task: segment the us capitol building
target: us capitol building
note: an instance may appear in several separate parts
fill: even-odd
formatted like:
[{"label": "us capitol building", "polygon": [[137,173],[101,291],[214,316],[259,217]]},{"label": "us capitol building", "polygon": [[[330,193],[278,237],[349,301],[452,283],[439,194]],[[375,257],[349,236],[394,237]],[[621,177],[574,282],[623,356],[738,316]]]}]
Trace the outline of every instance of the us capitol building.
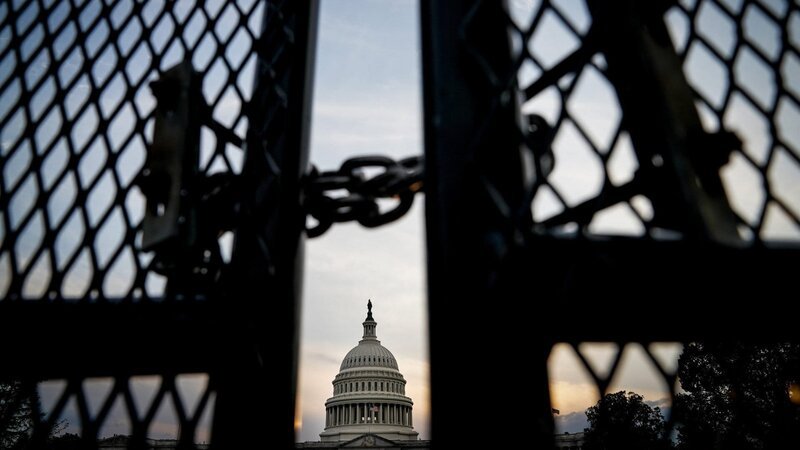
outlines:
[{"label": "us capitol building", "polygon": [[418,440],[418,433],[413,430],[413,400],[405,395],[405,380],[392,353],[381,344],[376,335],[377,324],[372,315],[372,304],[369,300],[367,316],[363,324],[363,337],[355,347],[347,353],[333,382],[333,396],[326,401],[326,427],[320,435],[321,442],[298,443],[295,448],[323,448],[327,449],[369,446],[385,448],[430,449],[430,441]]},{"label": "us capitol building", "polygon": [[[295,449],[332,449],[362,447],[375,447],[386,449],[429,450],[431,440],[418,440],[418,433],[413,430],[413,400],[405,395],[405,380],[392,353],[381,344],[376,335],[376,323],[372,315],[372,304],[369,300],[367,316],[363,324],[363,335],[357,346],[348,352],[341,364],[339,373],[333,379],[333,396],[326,400],[326,423],[324,431],[320,435],[321,441],[296,443]],[[583,444],[583,433],[569,434],[555,435],[555,449],[581,450]]]}]

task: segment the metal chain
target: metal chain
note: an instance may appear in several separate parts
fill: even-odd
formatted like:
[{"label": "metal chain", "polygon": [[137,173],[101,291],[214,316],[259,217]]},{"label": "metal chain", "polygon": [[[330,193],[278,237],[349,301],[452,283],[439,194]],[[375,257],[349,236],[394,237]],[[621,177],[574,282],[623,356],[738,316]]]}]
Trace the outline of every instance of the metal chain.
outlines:
[{"label": "metal chain", "polygon": [[[331,227],[333,223],[355,221],[366,227],[376,227],[400,219],[411,207],[416,193],[423,190],[424,161],[422,155],[402,159],[398,161],[382,156],[364,156],[347,159],[338,170],[322,172],[313,167],[306,180],[306,191],[305,206],[307,213],[317,221],[316,225],[305,227],[308,237],[316,237],[321,235]],[[377,199],[398,199],[397,206],[382,212]],[[379,169],[380,173],[369,178],[365,172],[369,169]],[[348,195],[336,196],[332,193],[346,189]]]}]

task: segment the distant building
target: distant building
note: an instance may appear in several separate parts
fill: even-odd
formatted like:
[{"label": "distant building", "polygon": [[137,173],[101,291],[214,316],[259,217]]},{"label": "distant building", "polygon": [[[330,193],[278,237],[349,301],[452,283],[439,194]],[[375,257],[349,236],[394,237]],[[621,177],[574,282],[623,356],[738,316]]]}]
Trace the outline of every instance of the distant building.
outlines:
[{"label": "distant building", "polygon": [[340,371],[333,380],[333,396],[326,401],[326,428],[320,435],[322,442],[338,442],[349,441],[364,436],[366,440],[373,436],[392,441],[418,440],[418,433],[413,430],[413,400],[405,395],[405,380],[392,353],[382,345],[376,336],[376,323],[371,313],[372,304],[369,300],[367,317],[363,324],[363,336],[358,345],[348,352],[341,364]]},{"label": "distant building", "polygon": [[[126,450],[132,446],[132,440],[130,436],[118,435],[98,440],[98,448],[102,450]],[[150,450],[173,450],[179,448],[177,440],[171,439],[147,439],[144,441],[145,449]],[[194,444],[194,448],[201,450],[205,450],[209,448],[208,444]],[[72,447],[64,447],[67,448],[74,448]]]},{"label": "distant building", "polygon": [[381,345],[376,335],[376,323],[371,313],[372,304],[369,300],[367,317],[363,324],[363,336],[358,345],[347,353],[333,382],[333,396],[326,401],[326,423],[324,431],[320,434],[321,442],[307,442],[295,444],[297,449],[331,449],[361,447],[376,447],[384,449],[430,449],[430,441],[418,439],[418,433],[413,430],[413,400],[405,395],[405,380],[392,353]]},{"label": "distant building", "polygon": [[[347,353],[333,382],[333,396],[326,400],[326,422],[324,431],[320,435],[321,441],[296,443],[295,449],[334,449],[364,447],[376,447],[382,449],[430,450],[430,440],[418,440],[418,433],[413,430],[412,399],[405,395],[405,381],[391,352],[380,344],[376,336],[376,324],[371,311],[372,304],[368,301],[368,313],[363,325],[363,336],[358,345]],[[556,449],[579,450],[583,447],[584,433],[565,433],[554,437]]]},{"label": "distant building", "polygon": [[386,450],[402,449],[407,450],[426,450],[430,449],[430,440],[391,440],[369,433],[360,436],[348,441],[312,442],[308,442],[296,443],[295,449],[332,449],[355,448],[371,447]]},{"label": "distant building", "polygon": [[555,448],[561,450],[581,450],[583,447],[585,439],[584,432],[580,432],[576,433],[569,433],[559,434],[555,435],[554,439],[555,443]]}]

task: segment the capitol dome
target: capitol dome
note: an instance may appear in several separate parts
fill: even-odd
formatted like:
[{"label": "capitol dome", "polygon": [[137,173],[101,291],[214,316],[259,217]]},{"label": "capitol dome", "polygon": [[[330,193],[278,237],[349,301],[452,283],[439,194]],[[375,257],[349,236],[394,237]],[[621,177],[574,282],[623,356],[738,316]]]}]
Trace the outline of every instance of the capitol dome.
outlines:
[{"label": "capitol dome", "polygon": [[390,351],[381,345],[376,338],[375,340],[363,340],[346,355],[340,367],[340,371],[351,368],[372,366],[373,367],[385,367],[397,370],[398,366],[394,357]]},{"label": "capitol dome", "polygon": [[339,371],[333,381],[333,396],[326,401],[326,428],[320,435],[322,441],[348,441],[363,435],[377,435],[390,440],[416,440],[419,434],[413,430],[412,415],[413,401],[405,395],[406,382],[399,370],[397,362],[392,353],[381,344],[376,335],[376,323],[372,316],[372,305],[370,300],[366,319],[363,323],[363,335],[357,346],[350,350],[344,358]]}]

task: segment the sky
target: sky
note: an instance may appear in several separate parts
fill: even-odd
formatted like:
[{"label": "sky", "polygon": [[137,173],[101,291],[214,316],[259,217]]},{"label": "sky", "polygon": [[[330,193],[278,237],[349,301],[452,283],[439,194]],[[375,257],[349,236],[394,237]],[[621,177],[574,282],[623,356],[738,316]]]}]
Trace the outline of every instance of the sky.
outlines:
[{"label": "sky", "polygon": [[[422,212],[423,197],[418,195],[411,211],[399,221],[374,229],[367,229],[357,224],[335,224],[324,236],[307,241],[302,324],[298,411],[301,416],[298,440],[317,440],[324,427],[324,402],[332,393],[332,382],[345,355],[361,338],[368,299],[372,300],[378,338],[394,355],[407,382],[406,392],[414,401],[414,424],[422,439],[429,437],[429,372],[426,329],[424,232]],[[323,1],[320,10],[311,141],[311,162],[322,170],[335,170],[348,156],[385,155],[395,159],[422,154],[421,89],[418,12],[415,2],[407,0]]]},{"label": "sky", "polygon": [[[98,60],[86,67],[81,52],[67,46],[100,10],[98,0],[88,0],[78,19],[53,40],[52,57],[35,50],[42,28],[33,22],[38,1],[17,14],[15,25],[29,34],[18,52],[26,65],[23,76],[9,81],[0,98],[0,149],[5,160],[2,182],[13,195],[7,213],[11,229],[23,228],[14,251],[20,264],[31,267],[22,292],[28,297],[42,296],[54,271],[66,272],[62,292],[67,297],[83,297],[91,278],[89,254],[108,270],[102,289],[109,298],[123,297],[131,289],[135,257],[146,263],[148,256],[121,244],[121,232],[127,220],[140,222],[145,201],[136,188],[128,190],[122,206],[114,204],[115,176],[126,187],[145,160],[145,139],[153,134],[149,127],[142,136],[132,130],[134,111],[143,116],[155,106],[147,88],[141,87],[131,100],[121,100],[125,90],[111,70],[120,56],[101,46],[111,28],[118,29],[117,45],[128,61],[124,71],[133,81],[156,78],[156,59],[142,46],[130,45],[140,39],[141,27],[126,21],[132,2],[116,2],[107,22],[90,28],[81,49]],[[400,221],[371,230],[352,224],[338,224],[321,237],[308,241],[306,248],[298,404],[298,440],[316,440],[324,425],[324,407],[343,356],[360,340],[367,299],[372,299],[379,340],[394,353],[414,403],[415,427],[422,438],[430,437],[429,363],[427,346],[423,197],[419,194],[411,211]],[[773,202],[765,203],[763,184],[792,210],[800,213],[799,127],[800,59],[792,52],[780,52],[780,33],[771,15],[785,15],[788,1],[767,0],[763,7],[749,6],[742,17],[749,46],[739,51],[731,70],[743,90],[728,97],[725,83],[718,82],[727,70],[716,54],[732,58],[736,31],[722,7],[736,14],[743,5],[740,0],[723,0],[720,7],[705,1],[695,19],[709,45],[694,43],[688,51],[687,79],[712,105],[697,104],[707,130],[726,126],[745,140],[744,156],[736,154],[721,173],[733,207],[751,225],[763,220],[762,238],[800,240],[800,229]],[[398,158],[423,154],[418,4],[413,0],[321,0],[311,131],[311,162],[323,171],[337,168],[346,157],[377,154]],[[621,116],[612,88],[599,71],[605,62],[600,57],[579,77],[567,109],[574,121],[564,123],[553,144],[558,161],[549,181],[569,206],[592,197],[602,185],[603,168],[590,146],[611,151],[608,176],[615,185],[630,179],[637,165],[628,137],[612,140]],[[175,17],[186,23],[182,36],[193,49],[193,67],[206,72],[202,93],[209,100],[220,99],[213,116],[242,136],[247,124],[239,119],[240,101],[225,84],[227,69],[212,60],[214,41],[201,35],[206,20],[189,16],[193,2],[174,2]],[[548,13],[527,45],[548,69],[579,45],[569,26],[583,34],[591,23],[582,1],[553,0],[569,24]],[[569,346],[557,345],[550,359],[553,401],[562,416],[578,413],[597,401],[597,394]],[[660,405],[668,392],[638,344],[628,345],[611,389],[633,390]],[[589,232],[640,235],[645,231],[632,211],[648,216],[648,200],[639,198],[596,215]],[[185,56],[179,46],[163,44],[176,28],[160,11],[165,3],[151,0],[143,13],[148,24],[159,24],[149,38],[163,69]],[[247,39],[237,32],[224,56],[242,70],[235,83],[246,98],[251,94],[253,57],[245,54]],[[551,88],[521,106],[523,113],[538,113],[553,123],[562,105],[556,89]],[[37,126],[34,140],[19,140],[27,124],[23,113],[9,109],[25,85],[38,87],[28,109]],[[221,16],[213,32],[227,37],[237,20],[223,1],[206,2],[209,16]],[[565,207],[545,188],[533,203],[532,211],[537,221],[557,213]],[[52,248],[55,266],[50,268],[46,252],[37,257],[45,222],[40,210],[47,210],[50,227],[61,229]],[[520,27],[527,24],[540,1],[509,0],[509,15]],[[673,40],[682,52],[688,35],[685,15],[672,10],[666,17]],[[51,193],[46,205],[35,204],[40,185],[26,172],[35,154],[49,152],[39,170],[43,188]],[[64,142],[52,139],[65,120],[77,121],[69,134],[81,153],[69,168],[70,152]],[[212,160],[214,136],[204,130],[200,160],[214,172],[226,168],[219,158]],[[144,405],[161,379],[138,376],[133,383],[134,397]],[[581,347],[594,365],[603,366],[614,351],[612,344]],[[158,413],[151,432],[156,438],[174,435],[168,407]],[[205,377],[191,375],[178,380],[188,399],[205,389]],[[800,47],[800,11],[795,7],[788,20],[787,40],[795,48]],[[63,117],[47,108],[57,84],[67,87]],[[674,364],[681,346],[660,343],[651,349],[668,364]],[[122,409],[114,410],[101,435],[126,431]],[[0,254],[0,298],[8,287],[9,251]],[[110,381],[99,379],[84,383],[90,398],[101,398]],[[542,71],[528,62],[519,71],[520,86],[528,85]],[[0,59],[0,85],[11,78],[16,56]],[[154,297],[163,292],[164,280],[151,273],[144,288]],[[64,388],[62,383],[49,381],[41,386],[44,404]],[[91,138],[97,122],[109,119],[108,142]],[[47,26],[56,28],[67,15],[67,7],[58,5]],[[779,67],[783,87],[775,90],[766,63]],[[241,150],[225,149],[235,173],[241,166]],[[100,83],[107,83],[96,105],[86,106],[91,91]],[[247,25],[257,32],[262,11],[255,6]],[[86,208],[69,208],[79,192],[88,195]],[[559,420],[560,430],[577,431],[580,421]],[[98,234],[88,246],[78,238],[89,228]],[[5,15],[20,2],[0,3],[0,16]],[[0,31],[0,53],[9,41],[7,27]],[[51,64],[59,65],[56,77],[42,78]],[[770,136],[769,114],[777,127],[777,140]],[[106,164],[109,152],[118,153],[116,165]],[[200,441],[209,438],[206,425],[197,433]],[[75,417],[73,403],[69,403],[64,417]],[[257,5],[250,0],[240,0],[239,5]]]}]

